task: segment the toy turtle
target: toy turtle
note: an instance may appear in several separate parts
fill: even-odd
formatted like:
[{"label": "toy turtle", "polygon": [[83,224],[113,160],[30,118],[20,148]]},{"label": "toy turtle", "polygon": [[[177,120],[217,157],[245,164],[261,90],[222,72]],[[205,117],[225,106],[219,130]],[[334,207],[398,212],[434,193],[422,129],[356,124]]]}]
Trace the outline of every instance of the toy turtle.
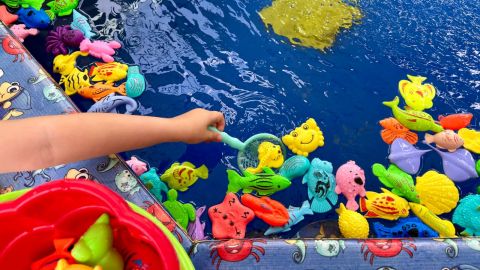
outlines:
[{"label": "toy turtle", "polygon": [[167,200],[163,204],[164,206],[178,223],[181,226],[185,229],[187,229],[188,223],[194,221],[196,217],[195,209],[193,205],[189,203],[182,203],[177,200],[178,194],[176,190],[170,189],[167,194]]},{"label": "toy turtle", "polygon": [[51,20],[53,20],[57,15],[60,16],[67,16],[71,14],[72,14],[73,10],[78,6],[78,0],[54,0],[52,1],[51,1],[46,4],[50,9],[46,11]]}]

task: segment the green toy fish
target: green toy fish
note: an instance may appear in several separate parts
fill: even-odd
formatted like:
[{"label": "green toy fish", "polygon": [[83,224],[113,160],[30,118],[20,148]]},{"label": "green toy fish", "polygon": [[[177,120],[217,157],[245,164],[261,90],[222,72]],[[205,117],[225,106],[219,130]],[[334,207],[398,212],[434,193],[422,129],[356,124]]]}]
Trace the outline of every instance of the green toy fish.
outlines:
[{"label": "green toy fish", "polygon": [[404,172],[395,165],[390,165],[387,170],[384,166],[376,162],[372,167],[373,174],[379,178],[380,182],[389,188],[392,188],[392,193],[405,198],[411,202],[420,203],[420,199],[415,187],[413,179],[410,175]]},{"label": "green toy fish", "polygon": [[228,187],[228,192],[237,192],[242,188],[244,193],[251,193],[254,189],[258,195],[263,196],[270,195],[278,191],[288,188],[291,184],[290,180],[282,176],[275,174],[274,171],[267,167],[263,168],[264,173],[254,174],[250,173],[246,171],[243,172],[244,176],[240,176],[236,171],[231,170],[227,170],[228,178],[229,182]]},{"label": "green toy fish", "polygon": [[403,110],[398,107],[399,103],[399,97],[397,96],[394,100],[387,102],[383,102],[384,105],[392,109],[392,112],[394,116],[402,125],[411,130],[418,131],[428,131],[430,130],[436,133],[440,132],[444,130],[441,126],[435,123],[431,115],[427,113],[418,111],[410,110]]},{"label": "green toy fish", "polygon": [[45,0],[3,0],[4,3],[11,8],[19,8],[20,6],[24,8],[32,7],[38,10],[40,10]]},{"label": "green toy fish", "polygon": [[66,16],[71,15],[73,11],[78,5],[79,0],[55,0],[51,1],[46,4],[50,9],[46,11],[47,15],[49,16],[51,20],[54,20],[56,15],[61,16]]}]

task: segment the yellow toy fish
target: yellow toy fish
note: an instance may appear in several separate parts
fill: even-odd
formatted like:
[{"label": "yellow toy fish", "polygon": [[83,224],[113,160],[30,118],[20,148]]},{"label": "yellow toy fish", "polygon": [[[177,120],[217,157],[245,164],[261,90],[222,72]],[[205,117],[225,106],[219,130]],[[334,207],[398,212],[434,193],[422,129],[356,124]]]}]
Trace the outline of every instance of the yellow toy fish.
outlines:
[{"label": "yellow toy fish", "polygon": [[91,80],[95,82],[98,81],[106,81],[107,83],[114,82],[121,80],[126,78],[128,69],[128,65],[116,62],[104,63],[96,62],[95,65],[90,68],[89,76],[93,76]]},{"label": "yellow toy fish", "polygon": [[208,169],[204,164],[197,169],[192,163],[188,162],[184,162],[181,164],[176,162],[167,170],[161,176],[161,180],[167,183],[170,188],[181,191],[185,191],[199,179],[197,178],[208,179]]},{"label": "yellow toy fish", "polygon": [[458,131],[458,135],[464,140],[464,144],[463,147],[468,150],[477,154],[480,154],[480,132],[475,130],[466,128],[463,128]]},{"label": "yellow toy fish", "polygon": [[426,77],[407,75],[409,80],[401,80],[399,83],[399,91],[401,95],[404,99],[409,109],[420,111],[431,108],[433,105],[433,100],[436,94],[436,90],[433,85],[429,84],[421,84],[427,79]]},{"label": "yellow toy fish", "polygon": [[432,170],[427,172],[422,176],[418,176],[416,179],[416,189],[420,199],[420,203],[425,206],[436,215],[438,215],[449,212],[456,207],[459,200],[459,191],[454,182],[445,175]]},{"label": "yellow toy fish", "polygon": [[339,215],[339,219],[338,223],[341,234],[346,238],[368,238],[369,232],[369,226],[368,222],[365,217],[358,213],[354,211],[346,209],[346,208],[342,202],[339,207],[336,211]]},{"label": "yellow toy fish", "polygon": [[293,153],[307,157],[309,153],[313,152],[319,147],[324,146],[324,137],[322,132],[313,118],[310,118],[304,123],[299,127],[298,127],[287,135],[283,136],[282,139],[283,142]]},{"label": "yellow toy fish", "polygon": [[439,233],[439,237],[446,238],[453,238],[457,237],[455,233],[455,228],[452,222],[448,221],[449,220],[444,220],[435,215],[434,213],[424,206],[419,204],[413,203],[409,203],[413,213],[428,226],[434,230]]},{"label": "yellow toy fish", "polygon": [[86,56],[89,54],[77,51],[67,55],[58,55],[54,58],[53,63],[53,72],[61,74],[61,77],[59,83],[61,86],[63,84],[65,88],[65,93],[68,95],[72,95],[76,93],[79,88],[91,86],[90,79],[88,75],[87,70],[82,71],[76,68],[76,59],[80,56]]},{"label": "yellow toy fish", "polygon": [[100,266],[96,266],[93,268],[89,266],[80,264],[70,264],[64,259],[60,259],[57,263],[55,270],[102,270],[102,267]]},{"label": "yellow toy fish", "polygon": [[258,148],[258,158],[259,162],[256,168],[251,167],[246,169],[249,172],[255,174],[263,172],[263,167],[274,168],[279,168],[283,165],[284,161],[284,156],[283,156],[281,147],[270,142],[266,141],[260,144]]},{"label": "yellow toy fish", "polygon": [[371,218],[381,218],[389,220],[396,220],[401,217],[407,217],[409,214],[409,208],[408,201],[402,198],[383,188],[380,189],[384,192],[383,193],[379,193],[367,191],[366,194],[366,200],[364,197],[360,198],[360,211],[363,212],[367,211],[364,217]]}]

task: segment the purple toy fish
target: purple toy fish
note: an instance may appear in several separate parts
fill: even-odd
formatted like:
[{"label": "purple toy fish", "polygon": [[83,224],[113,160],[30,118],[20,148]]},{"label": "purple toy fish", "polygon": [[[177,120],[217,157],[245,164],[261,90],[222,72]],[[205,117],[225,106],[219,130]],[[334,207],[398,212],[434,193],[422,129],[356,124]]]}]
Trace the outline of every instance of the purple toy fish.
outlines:
[{"label": "purple toy fish", "polygon": [[203,214],[206,208],[206,206],[199,207],[201,208],[196,209],[196,220],[188,225],[188,233],[193,240],[203,240],[207,239],[204,232],[205,228],[205,222],[201,222],[200,219],[201,215]]}]

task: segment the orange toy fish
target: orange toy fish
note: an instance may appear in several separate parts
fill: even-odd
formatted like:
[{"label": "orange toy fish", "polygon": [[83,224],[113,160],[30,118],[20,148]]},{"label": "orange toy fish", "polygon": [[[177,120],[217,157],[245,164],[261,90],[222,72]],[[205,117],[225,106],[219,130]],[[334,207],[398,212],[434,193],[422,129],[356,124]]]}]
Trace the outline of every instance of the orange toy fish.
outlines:
[{"label": "orange toy fish", "polygon": [[471,121],[473,117],[473,115],[469,113],[463,113],[459,114],[454,114],[446,116],[439,115],[438,119],[439,121],[441,126],[445,129],[455,130],[459,130],[468,126],[469,126]]},{"label": "orange toy fish", "polygon": [[86,98],[90,98],[96,102],[107,96],[112,93],[117,93],[122,95],[126,95],[126,92],[125,83],[122,83],[122,84],[118,86],[114,86],[112,81],[109,83],[97,83],[93,85],[88,87],[84,87],[78,90],[78,94]]},{"label": "orange toy fish", "polygon": [[283,226],[288,223],[289,218],[289,214],[287,209],[279,202],[269,198],[265,196],[259,198],[249,194],[245,194],[241,196],[241,200],[242,204],[254,211],[255,216],[259,218],[268,224],[272,226],[276,226],[278,227]]},{"label": "orange toy fish", "polygon": [[387,118],[380,121],[379,124],[384,128],[381,132],[381,136],[383,141],[388,144],[392,144],[395,139],[399,138],[403,138],[411,144],[416,144],[418,141],[418,135],[412,132],[401,124],[399,121],[394,118]]},{"label": "orange toy fish", "polygon": [[95,65],[90,68],[89,76],[94,76],[91,80],[95,82],[98,81],[115,82],[126,78],[128,69],[128,67],[126,64],[118,63],[119,62],[104,63],[96,62]]}]

